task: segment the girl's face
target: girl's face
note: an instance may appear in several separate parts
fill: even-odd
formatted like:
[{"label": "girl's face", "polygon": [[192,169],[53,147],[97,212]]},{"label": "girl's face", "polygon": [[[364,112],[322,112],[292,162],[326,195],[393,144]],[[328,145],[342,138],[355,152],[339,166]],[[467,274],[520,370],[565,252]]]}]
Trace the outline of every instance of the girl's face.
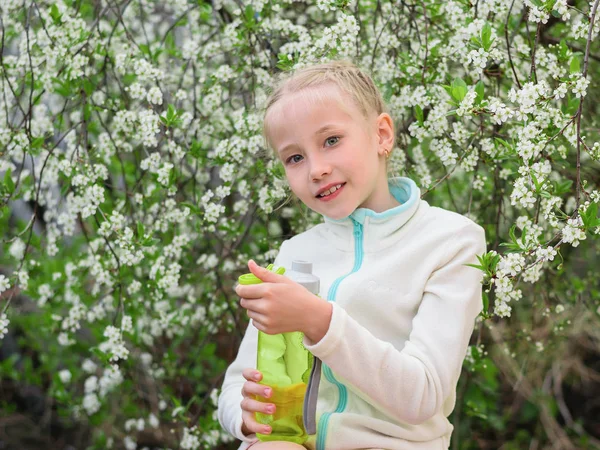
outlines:
[{"label": "girl's face", "polygon": [[[358,207],[368,208],[380,212],[398,204],[391,195],[388,188],[384,150],[393,148],[393,126],[390,116],[384,113],[367,121],[354,103],[336,85],[328,84],[318,88],[325,99],[312,102],[298,93],[288,94],[271,107],[267,115],[270,141],[285,169],[287,179],[294,194],[311,209],[330,218],[339,219],[347,217]],[[340,97],[344,103],[344,109],[340,104]],[[324,190],[330,195],[321,196]]]}]

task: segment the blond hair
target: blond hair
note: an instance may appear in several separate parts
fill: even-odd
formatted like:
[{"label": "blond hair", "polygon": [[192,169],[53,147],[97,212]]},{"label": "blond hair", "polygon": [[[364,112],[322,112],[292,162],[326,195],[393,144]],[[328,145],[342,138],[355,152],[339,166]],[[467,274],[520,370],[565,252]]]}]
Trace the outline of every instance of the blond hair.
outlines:
[{"label": "blond hair", "polygon": [[[329,83],[333,83],[354,102],[367,121],[373,113],[377,116],[382,113],[388,111],[381,94],[370,76],[360,69],[350,60],[342,59],[306,66],[289,75],[288,73],[281,73],[277,76],[274,87],[266,102],[263,125],[263,137],[267,146],[272,148],[269,138],[269,125],[266,119],[270,108],[287,94],[298,93],[312,102],[321,101],[323,97],[319,91],[311,88],[316,88]],[[344,109],[344,101],[340,98],[340,106]]]}]

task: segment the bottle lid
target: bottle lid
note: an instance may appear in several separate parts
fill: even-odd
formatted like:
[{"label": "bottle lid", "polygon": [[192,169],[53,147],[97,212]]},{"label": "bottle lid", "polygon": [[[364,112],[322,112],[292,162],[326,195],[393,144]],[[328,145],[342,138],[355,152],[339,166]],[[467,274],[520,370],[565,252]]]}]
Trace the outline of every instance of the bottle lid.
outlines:
[{"label": "bottle lid", "polygon": [[[262,283],[262,281],[251,272],[239,276],[238,280],[239,284],[245,285],[249,285]],[[279,267],[274,272],[281,275],[285,273],[285,267]],[[274,264],[269,264],[265,269],[272,271]]]},{"label": "bottle lid", "polygon": [[305,287],[313,294],[318,295],[320,288],[320,280],[312,272],[312,263],[307,261],[299,260],[293,260],[291,270],[286,273],[286,276]]}]

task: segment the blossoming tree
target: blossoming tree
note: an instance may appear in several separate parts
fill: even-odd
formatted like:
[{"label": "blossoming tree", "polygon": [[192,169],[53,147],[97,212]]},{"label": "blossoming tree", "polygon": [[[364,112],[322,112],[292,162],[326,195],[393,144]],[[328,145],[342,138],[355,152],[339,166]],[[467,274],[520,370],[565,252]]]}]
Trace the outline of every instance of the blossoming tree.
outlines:
[{"label": "blossoming tree", "polygon": [[371,74],[384,94],[397,128],[397,145],[391,157],[391,172],[415,178],[428,201],[466,215],[486,227],[489,252],[480,256],[479,269],[485,273],[484,306],[459,386],[452,448],[539,448],[553,442],[559,449],[597,445],[600,435],[590,427],[594,407],[571,402],[564,392],[592,379],[598,395],[598,372],[588,360],[598,357],[600,301],[597,272],[600,188],[597,79],[600,60],[598,0],[469,0],[388,2],[333,0],[306,2],[146,0],[4,0],[0,5],[0,364],[2,406],[8,414],[19,406],[26,390],[37,386],[41,410],[26,410],[43,434],[56,419],[66,431],[71,422],[89,431],[69,437],[80,446],[94,448],[234,448],[215,420],[216,398],[224,370],[243,334],[246,318],[239,306],[232,285],[250,257],[263,264],[273,261],[280,241],[317,223],[320,217],[300,205],[290,206],[283,170],[264,147],[261,131],[262,110],[275,73],[332,58],[350,58]]}]

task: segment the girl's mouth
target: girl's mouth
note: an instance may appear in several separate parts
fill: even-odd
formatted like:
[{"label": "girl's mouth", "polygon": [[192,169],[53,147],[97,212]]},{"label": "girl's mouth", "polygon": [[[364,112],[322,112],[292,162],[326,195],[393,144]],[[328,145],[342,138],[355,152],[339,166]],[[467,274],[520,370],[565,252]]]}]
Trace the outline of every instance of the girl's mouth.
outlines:
[{"label": "girl's mouth", "polygon": [[330,201],[336,198],[342,190],[343,190],[346,183],[342,183],[340,187],[338,188],[332,188],[330,189],[330,193],[327,195],[321,196],[319,196],[315,197],[319,200],[324,201]]}]

